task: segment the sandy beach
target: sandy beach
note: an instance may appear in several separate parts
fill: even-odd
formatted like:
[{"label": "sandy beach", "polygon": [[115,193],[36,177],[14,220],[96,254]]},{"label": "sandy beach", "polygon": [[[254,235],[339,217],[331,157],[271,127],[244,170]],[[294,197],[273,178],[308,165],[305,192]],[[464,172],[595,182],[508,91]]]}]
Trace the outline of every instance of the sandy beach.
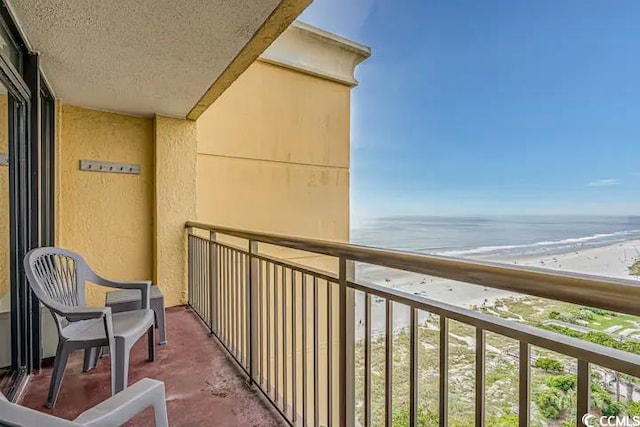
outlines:
[{"label": "sandy beach", "polygon": [[[358,281],[369,282],[422,296],[426,298],[464,307],[478,306],[484,304],[492,305],[498,299],[517,295],[505,291],[390,269],[359,268],[357,274]],[[606,246],[586,249],[576,249],[566,253],[549,255],[526,256],[515,258],[494,258],[490,261],[560,270],[620,278],[640,280],[629,274],[629,268],[636,258],[640,258],[640,240],[630,240]],[[384,332],[385,307],[383,300],[374,300],[372,308],[372,334]],[[407,326],[410,314],[406,308],[398,307],[394,311],[394,327],[398,329]],[[364,307],[362,298],[357,298],[356,304],[357,318],[364,319]],[[362,336],[362,327],[359,327],[357,335]]]}]

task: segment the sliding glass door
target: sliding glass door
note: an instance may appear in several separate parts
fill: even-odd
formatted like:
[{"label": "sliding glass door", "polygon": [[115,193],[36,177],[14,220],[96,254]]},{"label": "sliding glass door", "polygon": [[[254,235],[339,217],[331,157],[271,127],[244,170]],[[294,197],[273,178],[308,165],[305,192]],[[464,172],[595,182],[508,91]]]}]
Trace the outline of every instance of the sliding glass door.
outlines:
[{"label": "sliding glass door", "polygon": [[[11,368],[12,358],[11,359],[12,340],[11,327],[12,323],[11,308],[11,286],[10,233],[10,206],[9,202],[10,196],[9,155],[8,91],[5,85],[0,83],[0,249],[0,368],[6,371]],[[8,377],[4,376],[6,383]]]},{"label": "sliding glass door", "polygon": [[30,372],[40,367],[40,308],[37,300],[29,288],[22,263],[25,254],[32,248],[44,245],[53,245],[53,218],[54,204],[53,181],[54,125],[55,109],[53,97],[40,72],[38,53],[29,52],[6,7],[0,0],[0,354],[0,389],[10,400],[16,397]]}]

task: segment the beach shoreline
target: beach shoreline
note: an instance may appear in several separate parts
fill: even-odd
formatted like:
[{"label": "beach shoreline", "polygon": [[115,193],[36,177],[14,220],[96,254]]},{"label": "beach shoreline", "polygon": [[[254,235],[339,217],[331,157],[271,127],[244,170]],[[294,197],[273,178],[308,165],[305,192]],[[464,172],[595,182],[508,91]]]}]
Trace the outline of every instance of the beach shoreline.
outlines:
[{"label": "beach shoreline", "polygon": [[[552,270],[574,272],[624,279],[637,280],[640,286],[640,279],[631,275],[629,270],[635,259],[640,258],[640,240],[635,239],[604,246],[584,249],[577,247],[570,251],[562,253],[527,255],[507,257],[473,258],[479,260],[503,263],[507,265],[515,265],[546,268]],[[385,268],[373,269],[369,267],[365,272],[357,271],[357,280],[364,283],[369,282],[380,286],[384,286],[445,303],[467,308],[484,305],[493,306],[497,300],[524,295],[487,287],[453,281],[414,273]],[[384,331],[385,325],[385,312],[384,301],[374,300],[372,304],[372,333]],[[394,329],[404,328],[409,322],[409,310],[405,307],[398,307],[394,312]],[[360,325],[364,316],[364,301],[361,295],[356,298],[356,316]],[[363,335],[358,327],[357,337]]]}]

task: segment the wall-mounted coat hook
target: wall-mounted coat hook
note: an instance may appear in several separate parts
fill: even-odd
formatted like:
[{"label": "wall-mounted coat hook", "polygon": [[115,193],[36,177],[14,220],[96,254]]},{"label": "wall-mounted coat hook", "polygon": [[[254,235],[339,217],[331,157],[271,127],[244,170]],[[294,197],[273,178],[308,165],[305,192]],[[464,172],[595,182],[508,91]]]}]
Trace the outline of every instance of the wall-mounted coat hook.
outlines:
[{"label": "wall-mounted coat hook", "polygon": [[112,173],[135,174],[140,174],[141,168],[139,164],[134,164],[111,162],[105,162],[86,160],[80,160],[80,170],[84,171],[103,172]]}]

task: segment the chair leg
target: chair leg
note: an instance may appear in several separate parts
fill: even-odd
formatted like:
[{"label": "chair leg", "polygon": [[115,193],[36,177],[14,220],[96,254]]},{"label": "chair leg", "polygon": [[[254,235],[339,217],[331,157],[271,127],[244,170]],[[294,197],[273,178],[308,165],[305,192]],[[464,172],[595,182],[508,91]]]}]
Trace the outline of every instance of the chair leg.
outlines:
[{"label": "chair leg", "polygon": [[160,399],[159,401],[157,400],[153,403],[153,407],[155,422],[155,427],[164,427],[164,426],[168,427],[169,425],[167,410],[165,399]]},{"label": "chair leg", "polygon": [[86,372],[95,368],[97,364],[97,360],[99,355],[99,347],[95,347],[88,349],[84,349],[84,353],[83,372]]},{"label": "chair leg", "polygon": [[54,362],[54,365],[51,382],[46,406],[52,409],[56,402],[59,392],[62,380],[66,366],[70,350],[61,339],[58,344],[57,350]]},{"label": "chair leg", "polygon": [[129,350],[131,349],[126,346],[126,340],[120,337],[115,337],[115,348],[110,348],[111,365],[112,369],[111,375],[112,379],[112,396],[123,390],[127,387],[128,381],[129,357]]},{"label": "chair leg", "polygon": [[149,361],[154,361],[155,359],[155,335],[154,326],[152,325],[148,330],[147,334],[148,336],[148,357]]},{"label": "chair leg", "polygon": [[154,310],[156,323],[156,326],[159,331],[159,339],[160,337],[159,344],[161,345],[165,345],[167,344],[165,324],[165,317],[164,306],[163,306],[157,310]]}]

